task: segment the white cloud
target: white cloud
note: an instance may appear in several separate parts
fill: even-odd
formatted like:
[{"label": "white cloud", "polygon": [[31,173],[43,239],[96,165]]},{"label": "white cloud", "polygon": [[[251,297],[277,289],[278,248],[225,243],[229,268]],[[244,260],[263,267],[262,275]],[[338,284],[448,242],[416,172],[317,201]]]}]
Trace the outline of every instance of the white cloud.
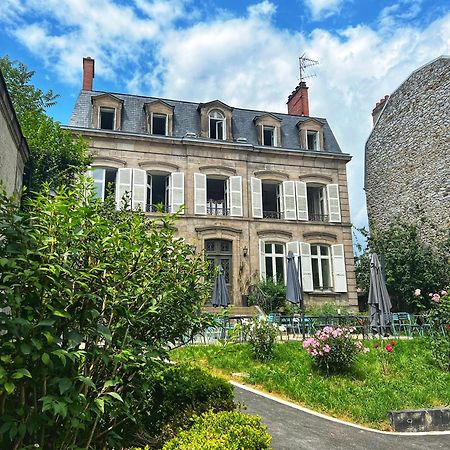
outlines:
[{"label": "white cloud", "polygon": [[313,19],[318,20],[324,19],[339,12],[343,2],[343,0],[304,0],[305,6],[309,9]]},{"label": "white cloud", "polygon": [[[83,56],[90,55],[96,59],[95,87],[101,90],[106,79],[115,85],[116,91],[145,94],[194,101],[206,101],[218,98],[231,106],[285,112],[287,96],[298,82],[298,56],[304,52],[321,63],[313,69],[317,76],[308,80],[311,115],[327,118],[343,151],[354,156],[348,167],[349,189],[353,222],[359,226],[366,222],[365,201],[363,190],[364,145],[371,129],[371,111],[378,100],[395,89],[413,70],[441,54],[450,54],[450,12],[424,27],[415,28],[405,23],[404,14],[417,14],[414,9],[417,2],[408,2],[410,9],[401,8],[386,10],[382,13],[376,26],[347,26],[337,34],[318,28],[309,35],[278,29],[274,23],[275,5],[266,0],[249,7],[245,15],[238,17],[219,11],[212,20],[193,23],[188,21],[203,14],[188,0],[136,0],[133,6],[123,7],[109,0],[98,0],[94,9],[88,0],[58,0],[13,2],[8,0],[16,16],[0,17],[0,22],[36,55],[45,58],[48,64],[53,64],[60,77],[79,86],[81,82],[81,61]],[[318,11],[337,3],[320,1]],[[34,14],[40,20],[30,20],[25,15],[25,10]],[[183,19],[183,27],[176,21]]]}]

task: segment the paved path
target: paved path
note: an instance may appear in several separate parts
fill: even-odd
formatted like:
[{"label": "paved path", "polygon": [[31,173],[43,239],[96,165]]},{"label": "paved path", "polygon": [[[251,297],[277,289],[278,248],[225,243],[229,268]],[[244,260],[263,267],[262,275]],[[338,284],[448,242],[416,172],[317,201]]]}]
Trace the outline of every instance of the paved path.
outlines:
[{"label": "paved path", "polygon": [[272,446],[274,450],[362,450],[368,449],[373,450],[421,450],[450,449],[450,434],[404,435],[381,433],[355,427],[314,415],[294,408],[235,386],[235,396],[237,401],[243,403],[247,406],[247,412],[261,416],[263,423],[268,426],[268,430],[272,437]]}]

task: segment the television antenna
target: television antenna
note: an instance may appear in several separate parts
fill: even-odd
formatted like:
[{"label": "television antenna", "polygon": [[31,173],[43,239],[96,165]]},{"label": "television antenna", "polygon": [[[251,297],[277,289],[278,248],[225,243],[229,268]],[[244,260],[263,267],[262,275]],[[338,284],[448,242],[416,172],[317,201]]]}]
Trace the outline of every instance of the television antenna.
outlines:
[{"label": "television antenna", "polygon": [[300,82],[304,82],[307,78],[311,78],[316,76],[315,72],[306,76],[306,69],[312,66],[318,65],[319,61],[314,60],[307,57],[305,53],[303,53],[299,58],[299,68]]}]

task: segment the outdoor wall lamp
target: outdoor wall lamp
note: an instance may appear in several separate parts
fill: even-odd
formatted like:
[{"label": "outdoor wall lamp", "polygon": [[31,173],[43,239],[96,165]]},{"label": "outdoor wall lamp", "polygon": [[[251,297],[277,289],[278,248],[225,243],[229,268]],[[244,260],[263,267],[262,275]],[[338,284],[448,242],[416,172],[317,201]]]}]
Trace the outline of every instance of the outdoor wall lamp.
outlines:
[{"label": "outdoor wall lamp", "polygon": [[243,256],[246,257],[248,256],[248,249],[245,245],[243,249]]}]

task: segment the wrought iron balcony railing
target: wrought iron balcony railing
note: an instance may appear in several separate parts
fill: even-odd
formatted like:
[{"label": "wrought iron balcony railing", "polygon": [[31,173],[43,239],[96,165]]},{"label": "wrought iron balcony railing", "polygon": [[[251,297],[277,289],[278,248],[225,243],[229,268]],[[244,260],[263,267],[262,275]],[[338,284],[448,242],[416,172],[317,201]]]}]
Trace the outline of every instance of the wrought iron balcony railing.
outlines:
[{"label": "wrought iron balcony railing", "polygon": [[170,207],[169,205],[164,205],[161,203],[157,203],[159,204],[147,204],[146,207],[146,212],[158,212],[169,213],[171,208]]},{"label": "wrought iron balcony railing", "polygon": [[310,221],[316,221],[323,222],[327,222],[329,221],[329,217],[327,214],[315,213],[308,213],[309,222]]},{"label": "wrought iron balcony railing", "polygon": [[207,215],[223,216],[227,216],[231,213],[229,209],[217,204],[218,205],[212,204],[214,205],[208,205],[207,208]]},{"label": "wrought iron balcony railing", "polygon": [[263,218],[274,219],[283,219],[284,217],[283,213],[282,212],[272,211],[268,211],[264,210],[263,213]]}]

